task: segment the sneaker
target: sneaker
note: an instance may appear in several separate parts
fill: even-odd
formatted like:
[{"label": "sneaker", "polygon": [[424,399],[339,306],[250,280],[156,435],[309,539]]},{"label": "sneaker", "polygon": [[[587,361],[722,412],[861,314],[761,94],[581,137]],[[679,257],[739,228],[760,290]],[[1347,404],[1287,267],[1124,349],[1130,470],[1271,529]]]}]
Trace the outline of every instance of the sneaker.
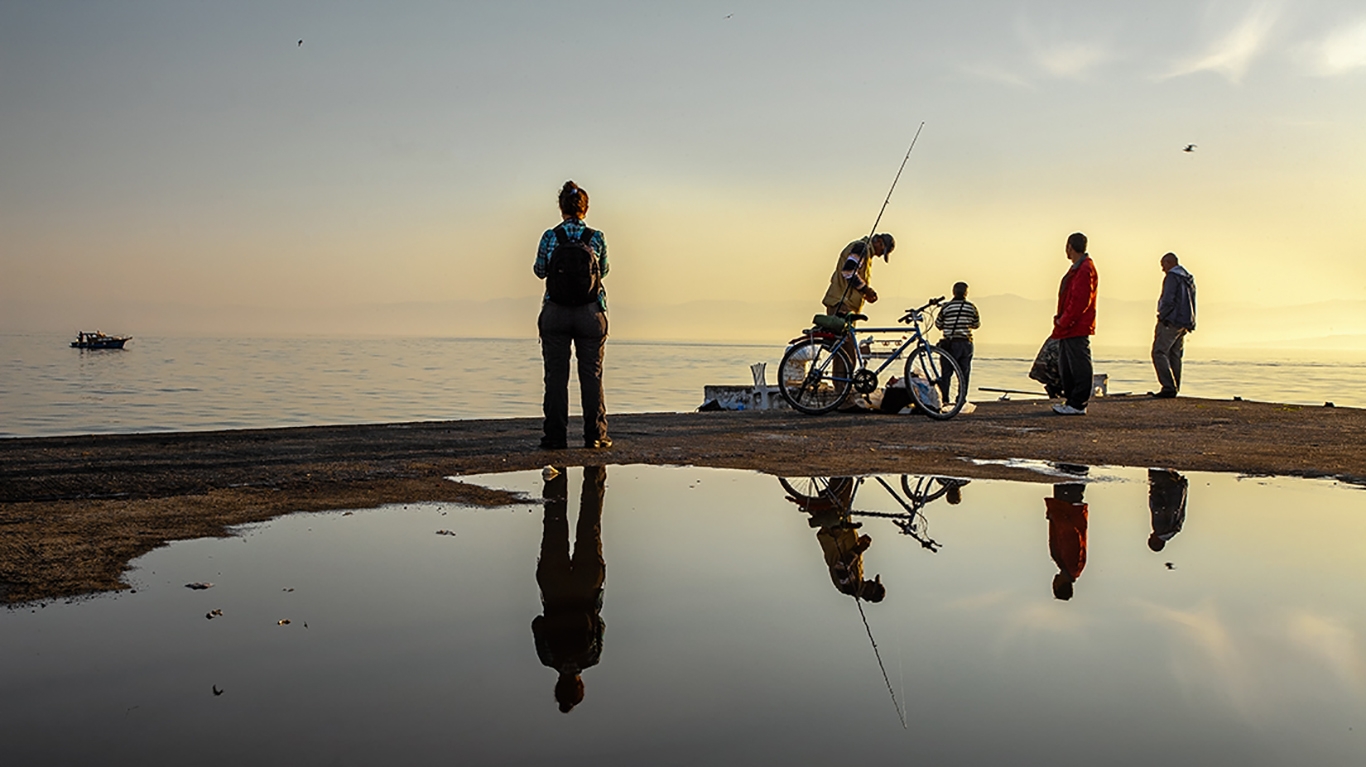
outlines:
[{"label": "sneaker", "polygon": [[1085,415],[1087,411],[1085,408],[1075,408],[1065,403],[1054,404],[1052,408],[1053,412],[1060,415]]},{"label": "sneaker", "polygon": [[584,445],[586,449],[604,449],[612,447],[613,443],[612,439],[604,434],[601,438],[595,440],[591,439],[586,439]]},{"label": "sneaker", "polygon": [[562,438],[557,440],[547,437],[543,437],[539,444],[540,449],[545,450],[559,450],[567,448],[567,440]]},{"label": "sneaker", "polygon": [[1177,392],[1172,390],[1162,390],[1155,393],[1150,392],[1150,396],[1154,398],[1177,398]]}]

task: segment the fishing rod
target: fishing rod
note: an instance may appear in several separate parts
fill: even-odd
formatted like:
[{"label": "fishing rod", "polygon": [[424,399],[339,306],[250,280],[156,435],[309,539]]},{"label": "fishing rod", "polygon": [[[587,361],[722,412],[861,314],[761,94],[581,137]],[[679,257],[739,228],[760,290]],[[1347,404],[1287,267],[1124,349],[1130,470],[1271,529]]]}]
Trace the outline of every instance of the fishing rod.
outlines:
[{"label": "fishing rod", "polygon": [[923,120],[917,129],[912,141],[890,188],[883,205],[870,231],[869,238],[870,244],[872,237],[876,232],[878,226],[892,195],[912,151],[925,124]]},{"label": "fishing rod", "polygon": [[[872,239],[883,215],[906,164],[925,124],[923,120],[919,125],[894,179],[888,193],[866,240],[868,249],[872,247]],[[847,298],[852,285],[848,283],[840,300],[842,305],[845,298]],[[873,257],[871,251],[866,252],[864,257],[869,259]],[[884,251],[884,261],[888,256]]]},{"label": "fishing rod", "polygon": [[872,632],[861,604],[862,600],[855,595],[855,601],[880,669],[898,717],[903,729],[908,729],[904,713],[897,699],[886,670]]}]

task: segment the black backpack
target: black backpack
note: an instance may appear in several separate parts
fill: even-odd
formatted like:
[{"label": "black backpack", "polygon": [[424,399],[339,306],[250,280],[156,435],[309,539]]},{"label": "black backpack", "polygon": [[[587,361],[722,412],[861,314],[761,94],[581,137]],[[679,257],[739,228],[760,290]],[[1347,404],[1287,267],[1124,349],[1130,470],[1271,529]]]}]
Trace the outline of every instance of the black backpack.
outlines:
[{"label": "black backpack", "polygon": [[556,304],[573,307],[588,304],[598,299],[601,289],[601,269],[598,257],[588,243],[596,232],[586,227],[577,240],[571,239],[561,226],[554,230],[557,242],[549,257],[546,280],[549,299]]}]

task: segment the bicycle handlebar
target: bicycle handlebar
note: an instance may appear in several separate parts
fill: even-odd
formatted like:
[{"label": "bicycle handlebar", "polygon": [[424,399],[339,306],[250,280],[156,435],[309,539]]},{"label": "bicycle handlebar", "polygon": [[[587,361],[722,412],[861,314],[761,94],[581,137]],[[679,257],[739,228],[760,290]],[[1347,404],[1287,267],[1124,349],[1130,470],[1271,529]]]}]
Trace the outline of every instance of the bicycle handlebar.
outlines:
[{"label": "bicycle handlebar", "polygon": [[899,319],[899,322],[908,324],[922,312],[932,306],[937,306],[946,299],[943,295],[939,297],[930,299],[927,303],[920,307],[915,309],[909,309],[905,310],[906,314]]}]

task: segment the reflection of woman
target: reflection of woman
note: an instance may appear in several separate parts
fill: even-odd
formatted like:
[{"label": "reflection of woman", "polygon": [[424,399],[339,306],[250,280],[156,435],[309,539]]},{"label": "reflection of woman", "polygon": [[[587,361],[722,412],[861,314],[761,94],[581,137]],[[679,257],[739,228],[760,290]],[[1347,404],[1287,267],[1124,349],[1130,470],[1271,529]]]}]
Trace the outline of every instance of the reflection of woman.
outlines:
[{"label": "reflection of woman", "polygon": [[1053,593],[1058,600],[1069,600],[1073,595],[1075,582],[1079,577],[1086,564],[1088,506],[1083,501],[1085,484],[1077,483],[1054,485],[1054,496],[1045,499],[1049,524],[1049,551],[1060,572],[1053,579]]},{"label": "reflection of woman", "polygon": [[567,468],[545,482],[543,494],[546,500],[543,537],[536,575],[542,598],[543,614],[532,621],[532,628],[537,654],[543,664],[560,672],[554,692],[561,711],[566,713],[583,700],[584,690],[580,672],[599,663],[606,624],[600,616],[604,591],[605,569],[601,538],[601,519],[605,486],[605,467],[585,467],[573,555],[570,551],[567,512]]}]

